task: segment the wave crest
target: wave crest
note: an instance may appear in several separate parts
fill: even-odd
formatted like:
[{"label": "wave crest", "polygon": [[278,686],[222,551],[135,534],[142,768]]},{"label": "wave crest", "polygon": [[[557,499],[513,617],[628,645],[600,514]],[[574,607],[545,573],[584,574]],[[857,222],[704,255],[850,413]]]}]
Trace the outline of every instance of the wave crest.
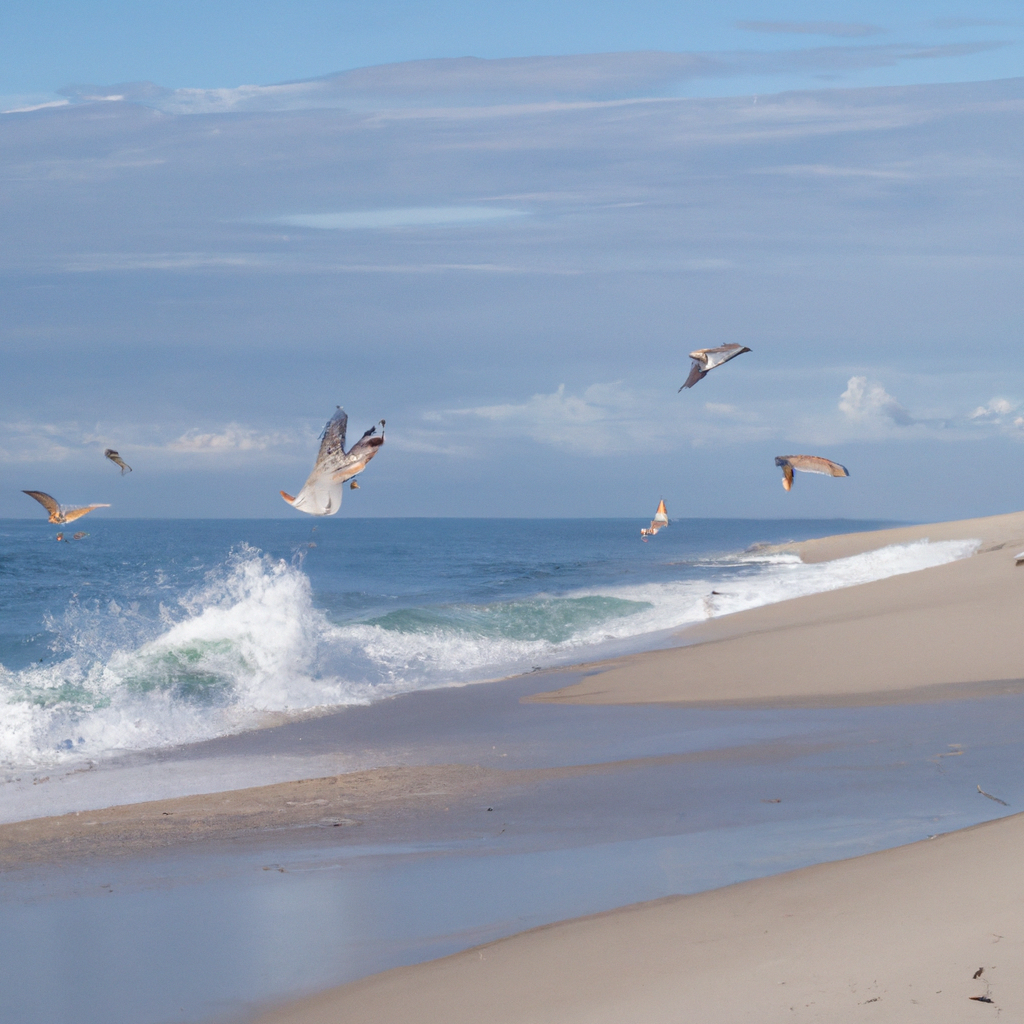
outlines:
[{"label": "wave crest", "polygon": [[315,603],[311,582],[299,566],[268,557],[249,545],[241,545],[195,589],[147,614],[135,603],[72,601],[59,617],[48,617],[51,658],[17,671],[0,668],[0,763],[32,765],[195,741],[259,725],[262,715],[365,702],[408,690],[455,684],[598,656],[601,644],[611,640],[644,646],[642,637],[721,614],[941,564],[972,554],[977,541],[907,544],[828,563],[805,565],[794,557],[751,553],[714,563],[689,563],[686,579],[508,601],[398,609],[364,621],[333,622]]}]

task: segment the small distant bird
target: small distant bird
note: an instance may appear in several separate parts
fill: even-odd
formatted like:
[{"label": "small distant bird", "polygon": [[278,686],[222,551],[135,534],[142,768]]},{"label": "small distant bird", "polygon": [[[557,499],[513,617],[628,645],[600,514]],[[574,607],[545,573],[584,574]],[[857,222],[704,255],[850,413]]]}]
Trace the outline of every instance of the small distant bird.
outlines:
[{"label": "small distant bird", "polygon": [[106,449],[104,452],[105,457],[116,465],[120,467],[122,476],[132,471],[131,467],[126,464],[121,458],[116,450],[110,449]]},{"label": "small distant bird", "polygon": [[843,466],[830,460],[821,457],[805,455],[791,455],[775,457],[775,466],[783,468],[783,488],[788,491],[792,489],[794,481],[794,470],[835,477],[849,477],[849,471]]},{"label": "small distant bird", "polygon": [[67,507],[59,505],[54,498],[43,492],[25,490],[23,492],[44,506],[49,514],[49,523],[59,525],[64,525],[73,521],[100,507],[110,507],[110,504],[94,504],[84,507]]},{"label": "small distant bird", "polygon": [[376,425],[365,432],[346,454],[344,450],[347,427],[347,415],[339,405],[335,414],[327,423],[321,436],[321,444],[314,468],[297,497],[280,490],[281,497],[294,508],[312,515],[333,515],[339,510],[342,500],[343,484],[364,470],[384,441],[384,420],[379,421],[380,435]]},{"label": "small distant bird", "polygon": [[692,363],[690,373],[684,384],[679,388],[679,392],[692,387],[706,376],[710,370],[744,353],[751,351],[748,347],[742,346],[736,343],[732,343],[714,348],[702,349],[689,353]]},{"label": "small distant bird", "polygon": [[658,506],[654,517],[651,522],[649,527],[641,528],[641,539],[646,543],[648,538],[656,535],[661,528],[669,526],[669,519],[666,505],[664,499],[661,499]]},{"label": "small distant bird", "polygon": [[63,532],[59,532],[56,536],[55,540],[58,542],[64,541],[64,537]]}]

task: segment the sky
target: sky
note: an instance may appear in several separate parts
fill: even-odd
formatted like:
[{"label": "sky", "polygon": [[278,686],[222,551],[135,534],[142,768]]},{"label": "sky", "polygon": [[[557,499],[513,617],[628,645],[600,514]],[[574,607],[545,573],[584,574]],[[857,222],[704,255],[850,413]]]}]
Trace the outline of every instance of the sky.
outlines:
[{"label": "sky", "polygon": [[[276,491],[295,493],[311,467],[321,427],[339,403],[350,413],[351,439],[384,416],[388,439],[340,515],[649,516],[661,496],[674,516],[846,516],[927,521],[1019,509],[1024,448],[1024,353],[1021,336],[1024,87],[1019,4],[854,4],[431,4],[6,4],[0,18],[0,303],[0,517],[40,514],[21,489],[45,489],[64,503],[111,501],[97,516],[293,516]],[[787,495],[773,458],[804,451],[848,465],[849,480],[801,476]],[[732,341],[752,349],[680,395],[692,349]],[[123,479],[101,455],[116,447],[136,471]]]}]

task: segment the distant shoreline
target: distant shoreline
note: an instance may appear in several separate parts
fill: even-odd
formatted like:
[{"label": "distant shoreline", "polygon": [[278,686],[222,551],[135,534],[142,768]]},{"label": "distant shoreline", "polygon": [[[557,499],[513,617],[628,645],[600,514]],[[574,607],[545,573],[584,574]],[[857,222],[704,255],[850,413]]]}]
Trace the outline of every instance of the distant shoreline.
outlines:
[{"label": "distant shoreline", "polygon": [[537,701],[592,704],[683,703],[702,705],[743,703],[798,706],[907,702],[931,693],[936,700],[959,695],[1018,692],[1024,687],[1024,660],[1019,656],[1020,596],[1024,590],[1024,570],[1016,569],[1014,556],[1024,545],[1024,512],[999,516],[840,535],[778,546],[774,550],[794,552],[807,562],[823,562],[913,541],[978,540],[977,554],[948,564],[725,615],[685,629],[686,646],[633,655],[586,667],[593,672],[574,685],[528,698]]}]

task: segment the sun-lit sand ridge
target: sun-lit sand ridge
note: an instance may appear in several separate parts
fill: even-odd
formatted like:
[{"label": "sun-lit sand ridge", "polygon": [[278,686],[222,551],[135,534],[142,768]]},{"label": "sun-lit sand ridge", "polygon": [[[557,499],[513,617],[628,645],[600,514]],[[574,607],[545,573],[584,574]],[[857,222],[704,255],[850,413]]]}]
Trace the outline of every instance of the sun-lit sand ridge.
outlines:
[{"label": "sun-lit sand ridge", "polygon": [[[897,849],[745,883],[703,894],[668,899],[542,928],[434,962],[393,970],[279,1008],[259,1018],[262,1024],[320,1024],[324,1022],[500,1022],[747,1021],[762,1024],[778,1020],[925,1022],[1024,1016],[1024,873],[1020,868],[1024,815],[1016,816]],[[696,646],[620,659],[579,684],[536,699],[592,702],[770,700],[855,702],[918,699],[1021,689],[1024,569],[1015,569],[1013,556],[1024,543],[1024,512],[984,519],[836,537],[794,545],[804,559],[819,561],[927,537],[932,540],[978,538],[979,553],[963,562],[740,613],[687,632]]]}]

